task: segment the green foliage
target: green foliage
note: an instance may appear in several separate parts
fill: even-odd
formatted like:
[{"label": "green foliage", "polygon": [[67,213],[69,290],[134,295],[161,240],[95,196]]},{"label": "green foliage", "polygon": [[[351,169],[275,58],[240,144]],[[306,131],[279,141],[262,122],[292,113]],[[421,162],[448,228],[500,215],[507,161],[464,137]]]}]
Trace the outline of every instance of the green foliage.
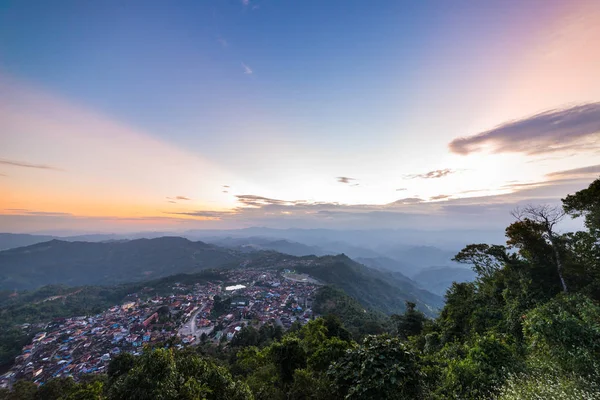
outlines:
[{"label": "green foliage", "polygon": [[447,363],[441,387],[437,390],[447,398],[466,399],[477,399],[490,398],[494,393],[504,382],[510,373],[518,372],[522,369],[524,364],[519,358],[515,349],[494,335],[478,336],[470,343],[464,345],[462,351],[450,351],[451,356],[444,361]]},{"label": "green foliage", "polygon": [[67,395],[76,390],[77,383],[71,378],[63,378],[59,378],[53,379],[38,388],[35,398],[41,400],[60,400],[63,396]]},{"label": "green foliage", "polygon": [[107,370],[107,374],[109,378],[113,380],[117,379],[126,374],[134,367],[136,361],[134,356],[129,353],[122,353],[113,358],[110,363]]},{"label": "green foliage", "polygon": [[567,197],[562,200],[565,211],[574,217],[584,216],[586,226],[590,233],[597,238],[600,237],[600,177],[590,184],[588,188],[579,191],[574,194],[566,196]]},{"label": "green foliage", "polygon": [[324,286],[317,291],[314,302],[313,309],[316,313],[323,315],[331,315],[337,317],[352,335],[355,339],[359,339],[364,336],[370,334],[377,334],[384,333],[387,329],[387,322],[384,315],[365,308],[354,298],[347,295],[343,290],[330,286]]},{"label": "green foliage", "polygon": [[[357,300],[363,309],[379,310],[386,314],[403,312],[406,301],[416,302],[421,310],[430,316],[434,316],[438,308],[443,305],[443,298],[418,287],[410,280],[402,279],[390,272],[367,268],[344,255],[337,256],[327,256],[316,258],[314,262],[309,265],[296,267],[297,271],[308,274],[330,285],[337,287],[349,296]],[[351,329],[351,324],[345,325]],[[346,322],[340,314],[342,321]]]},{"label": "green foliage", "polygon": [[188,352],[179,352],[172,349],[158,349],[154,350],[145,350],[140,357],[135,359],[134,367],[126,373],[117,378],[109,389],[109,399],[141,399],[222,399],[226,398],[234,400],[251,399],[252,395],[248,387],[243,383],[234,380],[226,368],[217,365],[213,362]]},{"label": "green foliage", "polygon": [[269,349],[269,355],[272,361],[277,368],[281,381],[285,384],[290,384],[293,380],[294,370],[306,367],[306,352],[300,340],[300,339],[292,337],[284,337],[282,341],[274,343]]},{"label": "green foliage", "polygon": [[338,393],[347,399],[417,399],[421,392],[421,375],[417,365],[417,356],[410,351],[407,345],[396,338],[385,335],[378,336],[367,336],[362,345],[347,351],[344,357],[332,365],[327,375],[333,380]]},{"label": "green foliage", "polygon": [[417,335],[421,333],[426,319],[425,315],[421,312],[416,310],[416,304],[411,302],[406,302],[406,312],[402,315],[391,315],[392,322],[396,325],[396,331],[400,338],[405,339]]},{"label": "green foliage", "polygon": [[600,386],[596,383],[576,375],[559,375],[546,372],[542,373],[532,372],[525,374],[518,374],[510,377],[504,386],[503,385],[496,400],[600,400]]},{"label": "green foliage", "polygon": [[600,377],[600,306],[587,297],[580,295],[571,295],[567,296],[560,296],[543,305],[532,310],[526,316],[524,326],[524,333],[532,356],[548,360],[567,374],[571,372],[583,375],[593,375],[596,379]]}]

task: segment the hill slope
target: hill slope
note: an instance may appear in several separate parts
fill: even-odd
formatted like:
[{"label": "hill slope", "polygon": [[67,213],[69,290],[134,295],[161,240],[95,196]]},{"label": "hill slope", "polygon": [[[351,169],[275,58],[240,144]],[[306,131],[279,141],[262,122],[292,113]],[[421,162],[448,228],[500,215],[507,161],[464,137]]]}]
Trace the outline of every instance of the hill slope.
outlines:
[{"label": "hill slope", "polygon": [[327,256],[319,257],[313,256],[295,257],[273,252],[265,253],[253,260],[249,266],[260,268],[286,268],[311,275],[324,283],[338,287],[361,303],[365,307],[382,312],[386,314],[399,313],[405,311],[405,301],[415,302],[420,310],[431,316],[436,315],[438,310],[443,304],[443,299],[439,296],[421,288],[405,276],[400,273],[369,268],[351,259],[345,255]]},{"label": "hill slope", "polygon": [[194,242],[178,237],[163,237],[155,239],[141,239],[122,242],[106,242],[102,243],[82,242],[68,242],[56,240],[8,250],[0,252],[0,289],[29,289],[49,284],[66,284],[72,286],[93,284],[104,285],[152,279],[180,273],[188,273],[232,263],[238,263],[247,257],[238,252],[199,242]]}]

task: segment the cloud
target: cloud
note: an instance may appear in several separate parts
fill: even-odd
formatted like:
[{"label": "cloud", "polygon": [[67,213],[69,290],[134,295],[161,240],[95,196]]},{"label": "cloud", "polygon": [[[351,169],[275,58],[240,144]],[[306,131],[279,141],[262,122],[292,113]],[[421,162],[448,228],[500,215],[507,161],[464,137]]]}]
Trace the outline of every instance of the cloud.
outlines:
[{"label": "cloud", "polygon": [[405,191],[409,189],[406,188],[400,188],[396,189],[396,191]]},{"label": "cloud", "polygon": [[168,200],[169,203],[175,203],[176,205],[177,202],[173,200]]},{"label": "cloud", "polygon": [[417,204],[423,202],[424,202],[424,200],[420,198],[416,197],[412,197],[408,198],[405,198],[397,200],[394,202],[389,204],[390,206],[395,205],[402,205]]},{"label": "cloud", "polygon": [[341,176],[336,178],[337,182],[341,183],[348,184],[352,181],[356,180],[356,179],[348,177]]},{"label": "cloud", "polygon": [[9,176],[8,175],[1,173],[0,172],[0,176],[5,177]]},{"label": "cloud", "polygon": [[596,102],[562,109],[554,109],[519,120],[507,122],[493,129],[471,136],[454,139],[449,145],[450,150],[455,153],[464,155],[490,148],[492,153],[500,153],[515,152],[533,155],[567,151],[588,151],[600,149],[600,102]]},{"label": "cloud", "polygon": [[440,200],[447,199],[453,196],[449,195],[439,194],[441,195],[438,195],[430,197],[430,200]]},{"label": "cloud", "polygon": [[176,203],[179,201],[188,201],[192,200],[192,199],[185,196],[177,196],[173,197],[166,197],[167,200],[171,203]]},{"label": "cloud", "polygon": [[439,169],[437,170],[429,171],[429,172],[421,174],[415,174],[405,175],[406,178],[411,179],[431,179],[440,178],[457,172],[456,170],[448,169]]},{"label": "cloud", "polygon": [[221,37],[218,37],[217,40],[217,42],[221,44],[223,48],[224,47],[228,47],[228,41],[225,39]]},{"label": "cloud", "polygon": [[20,167],[27,168],[41,169],[52,170],[61,171],[61,169],[56,167],[47,165],[39,164],[34,164],[26,162],[3,159],[0,159],[0,164],[5,165]]},{"label": "cloud", "polygon": [[242,205],[254,207],[268,205],[278,205],[293,204],[293,202],[269,198],[253,195],[236,195],[236,197]]},{"label": "cloud", "polygon": [[250,67],[243,63],[241,63],[242,67],[244,71],[244,74],[253,74],[253,70]]},{"label": "cloud", "polygon": [[234,211],[217,211],[201,210],[196,211],[182,212],[170,213],[167,214],[174,215],[181,215],[198,217],[216,219],[220,219],[226,216],[232,215],[237,213]]},{"label": "cloud", "polygon": [[225,190],[223,190],[222,193],[229,193],[229,191]]},{"label": "cloud", "polygon": [[228,185],[222,185],[223,188],[230,188],[230,186]]},{"label": "cloud", "polygon": [[250,4],[250,0],[241,0],[241,2],[244,6],[248,6]]},{"label": "cloud", "polygon": [[74,215],[70,213],[60,212],[54,212],[36,211],[27,209],[19,208],[10,208],[8,209],[4,209],[4,211],[8,211],[12,214],[27,216],[45,216],[70,217]]},{"label": "cloud", "polygon": [[553,172],[546,175],[546,176],[551,178],[556,177],[563,177],[576,176],[592,174],[600,174],[600,164],[598,165],[594,165],[586,167],[579,168],[567,170]]}]

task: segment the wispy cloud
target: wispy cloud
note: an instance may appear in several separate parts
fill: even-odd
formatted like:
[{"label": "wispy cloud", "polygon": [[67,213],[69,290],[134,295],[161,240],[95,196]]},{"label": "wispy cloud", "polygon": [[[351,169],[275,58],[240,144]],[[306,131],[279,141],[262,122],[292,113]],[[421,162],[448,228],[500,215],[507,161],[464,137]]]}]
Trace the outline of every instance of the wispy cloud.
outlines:
[{"label": "wispy cloud", "polygon": [[600,174],[600,164],[598,165],[594,165],[586,167],[579,168],[567,170],[553,172],[546,175],[548,177],[554,178],[555,177],[566,177],[586,175],[596,174]]},{"label": "wispy cloud", "polygon": [[416,197],[412,197],[408,198],[405,198],[397,200],[392,203],[389,204],[389,206],[404,205],[416,204],[424,202],[424,200],[420,198]]},{"label": "wispy cloud", "polygon": [[189,201],[192,199],[185,196],[177,196],[173,197],[166,197],[169,203],[177,203],[181,201]]},{"label": "wispy cloud", "polygon": [[39,169],[52,170],[61,171],[61,169],[57,167],[41,164],[35,164],[27,162],[11,160],[4,159],[0,159],[0,164],[4,165],[20,167],[27,168]]},{"label": "wispy cloud", "polygon": [[230,186],[228,185],[222,185],[223,188],[230,188]]},{"label": "wispy cloud", "polygon": [[406,188],[400,188],[396,189],[396,191],[405,191],[409,189]]},{"label": "wispy cloud", "polygon": [[537,114],[520,120],[507,122],[493,129],[471,136],[454,139],[449,145],[450,150],[455,153],[464,155],[488,149],[494,153],[518,152],[533,155],[567,151],[588,151],[600,149],[600,102],[562,109],[556,109]]},{"label": "wispy cloud", "polygon": [[292,202],[281,200],[264,197],[255,195],[237,195],[238,202],[242,204],[242,205],[255,207],[267,205],[279,205],[292,204]]},{"label": "wispy cloud", "polygon": [[447,195],[442,194],[434,196],[433,196],[428,199],[435,201],[436,200],[440,200],[447,199],[452,197],[451,195]]},{"label": "wispy cloud", "polygon": [[225,216],[229,216],[237,213],[234,211],[218,211],[200,210],[195,211],[184,212],[170,213],[167,214],[174,215],[181,215],[198,217],[216,219],[220,219]]},{"label": "wispy cloud", "polygon": [[250,0],[241,0],[241,2],[244,6],[248,6],[250,4]]},{"label": "wispy cloud", "polygon": [[68,217],[75,216],[71,213],[59,212],[55,212],[37,211],[28,209],[18,208],[10,208],[8,209],[4,209],[4,211],[7,211],[13,214],[31,216],[50,216],[63,217],[70,216]]},{"label": "wispy cloud", "polygon": [[406,178],[411,179],[432,179],[441,178],[446,176],[457,172],[456,170],[448,169],[437,169],[439,170],[428,171],[430,172],[419,174],[413,174],[405,175]]},{"label": "wispy cloud", "polygon": [[351,181],[355,181],[356,179],[354,178],[341,176],[336,178],[337,182],[347,184],[351,183]]},{"label": "wispy cloud", "polygon": [[221,37],[218,37],[217,40],[217,42],[221,44],[221,46],[225,48],[228,47],[229,43],[228,42],[225,38]]},{"label": "wispy cloud", "polygon": [[244,74],[253,74],[253,70],[248,66],[244,63],[241,63],[243,70],[244,70]]}]

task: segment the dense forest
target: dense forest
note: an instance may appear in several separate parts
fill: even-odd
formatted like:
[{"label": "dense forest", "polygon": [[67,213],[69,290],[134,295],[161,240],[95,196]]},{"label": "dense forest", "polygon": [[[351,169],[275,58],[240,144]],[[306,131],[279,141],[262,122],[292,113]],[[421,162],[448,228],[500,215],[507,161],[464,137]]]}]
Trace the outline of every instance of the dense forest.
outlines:
[{"label": "dense forest", "polygon": [[[172,345],[147,348],[139,358],[125,353],[112,361],[106,375],[94,376],[76,383],[68,378],[51,381],[38,388],[31,382],[18,382],[12,392],[4,391],[0,397],[9,399],[362,399],[600,399],[600,182],[599,178],[587,188],[563,198],[562,207],[530,206],[514,211],[515,221],[506,228],[506,245],[471,244],[454,256],[456,261],[472,265],[478,277],[473,283],[454,283],[446,294],[446,303],[437,319],[430,319],[413,303],[407,303],[405,311],[384,321],[377,315],[358,318],[360,307],[343,298],[343,293],[331,288],[320,293],[327,307],[320,310],[326,315],[303,326],[294,326],[284,335],[270,335],[247,326],[231,343],[175,351]],[[560,233],[561,218],[583,218],[585,227],[583,231]]]}]

